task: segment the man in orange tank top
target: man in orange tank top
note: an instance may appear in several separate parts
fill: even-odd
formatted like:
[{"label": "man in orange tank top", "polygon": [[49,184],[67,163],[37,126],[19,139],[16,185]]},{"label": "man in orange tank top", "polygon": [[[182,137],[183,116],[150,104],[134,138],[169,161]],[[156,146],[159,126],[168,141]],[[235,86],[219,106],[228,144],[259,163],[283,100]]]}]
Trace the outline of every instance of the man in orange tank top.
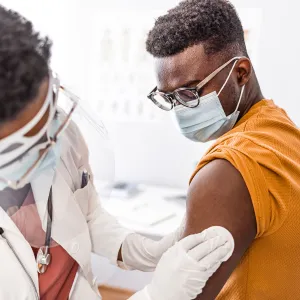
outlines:
[{"label": "man in orange tank top", "polygon": [[300,211],[300,132],[284,111],[275,105],[273,101],[264,99],[246,48],[243,29],[239,18],[233,5],[225,0],[186,0],[156,20],[154,28],[149,33],[146,45],[148,51],[154,56],[157,85],[147,97],[160,109],[171,111],[181,133],[187,138],[196,142],[216,141],[200,161],[191,179],[187,204],[187,221],[184,236],[199,232],[213,225],[218,225],[226,228],[233,234],[236,245],[233,255],[210,280],[202,293],[197,299],[263,300],[300,299],[299,219]]}]

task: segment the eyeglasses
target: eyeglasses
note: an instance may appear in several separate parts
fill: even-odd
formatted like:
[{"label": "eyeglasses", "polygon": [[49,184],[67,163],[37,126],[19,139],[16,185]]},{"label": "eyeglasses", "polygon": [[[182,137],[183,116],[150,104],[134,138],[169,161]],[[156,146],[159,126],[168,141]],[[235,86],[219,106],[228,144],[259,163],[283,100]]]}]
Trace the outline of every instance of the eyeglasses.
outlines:
[{"label": "eyeglasses", "polygon": [[195,87],[191,88],[182,87],[177,89],[171,93],[166,93],[158,91],[157,86],[152,90],[147,97],[157,106],[161,109],[168,111],[172,110],[178,101],[182,105],[186,107],[193,108],[198,106],[200,102],[199,91],[212,79],[221,71],[228,65],[232,62],[240,59],[242,57],[234,57],[214,71],[203,80]]},{"label": "eyeglasses", "polygon": [[21,160],[23,155],[25,157],[34,151],[40,153],[37,159],[21,178],[19,180],[13,181],[0,177],[0,181],[7,185],[9,187],[15,189],[21,188],[28,183],[28,180],[36,169],[48,154],[50,150],[56,143],[62,132],[66,129],[79,102],[79,98],[62,85],[61,86],[58,77],[53,73],[53,78],[55,79],[52,86],[53,92],[53,104],[54,110],[53,112],[49,111],[49,123],[46,127],[57,117],[58,117],[60,121],[60,126],[51,136],[46,128],[46,132],[42,138],[40,143],[31,148],[28,152],[22,155],[7,165],[10,165],[17,160]]}]

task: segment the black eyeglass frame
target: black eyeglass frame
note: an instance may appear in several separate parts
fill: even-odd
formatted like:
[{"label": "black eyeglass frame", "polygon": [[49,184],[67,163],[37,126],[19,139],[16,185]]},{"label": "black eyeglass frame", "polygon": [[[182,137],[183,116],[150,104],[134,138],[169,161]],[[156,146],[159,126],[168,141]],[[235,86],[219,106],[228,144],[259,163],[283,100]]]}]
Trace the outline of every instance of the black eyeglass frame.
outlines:
[{"label": "black eyeglass frame", "polygon": [[[148,94],[147,98],[151,100],[156,106],[166,111],[169,111],[173,109],[176,104],[176,100],[177,101],[185,107],[194,108],[198,106],[200,102],[200,98],[199,94],[198,94],[201,88],[202,88],[221,71],[232,62],[240,59],[243,57],[234,57],[218,68],[199,83],[196,87],[190,88],[185,87],[179,88],[175,90],[171,93],[166,93],[158,91],[157,86]],[[178,93],[183,90],[192,92],[195,96],[195,100],[197,100],[197,102],[191,101],[193,103],[190,105],[186,104],[189,102],[184,101],[180,98]],[[171,108],[169,109],[160,104],[155,98],[155,95],[159,95],[165,99],[165,100],[171,104]]]}]

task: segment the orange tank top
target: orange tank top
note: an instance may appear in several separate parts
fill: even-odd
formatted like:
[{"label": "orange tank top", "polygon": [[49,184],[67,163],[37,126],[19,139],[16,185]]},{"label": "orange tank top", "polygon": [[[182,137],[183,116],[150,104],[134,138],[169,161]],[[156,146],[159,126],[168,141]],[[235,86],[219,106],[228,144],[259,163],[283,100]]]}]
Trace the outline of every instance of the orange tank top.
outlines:
[{"label": "orange tank top", "polygon": [[293,300],[300,299],[300,167],[300,132],[284,111],[278,107],[270,100],[262,100],[251,108],[249,112],[244,116],[230,132],[218,139],[201,160],[193,176],[205,165],[215,159],[227,159],[242,175],[250,193],[256,217],[257,227],[257,237],[229,279],[217,298],[219,300],[227,299],[234,300]]},{"label": "orange tank top", "polygon": [[[52,239],[50,249],[51,257],[51,261],[45,273],[43,274],[38,274],[40,299],[43,300],[68,300],[78,268],[78,263],[60,246]],[[31,188],[21,208],[11,216],[11,218],[25,238],[31,245],[36,258],[36,256],[40,246],[44,245],[45,237],[45,233],[42,228],[41,220],[38,214]]]}]

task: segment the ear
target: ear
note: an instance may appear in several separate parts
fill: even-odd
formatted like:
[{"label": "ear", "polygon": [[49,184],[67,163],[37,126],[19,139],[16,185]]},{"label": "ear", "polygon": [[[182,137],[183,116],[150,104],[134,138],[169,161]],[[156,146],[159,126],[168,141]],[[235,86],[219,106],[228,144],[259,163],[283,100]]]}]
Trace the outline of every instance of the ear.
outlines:
[{"label": "ear", "polygon": [[249,80],[252,74],[252,66],[251,62],[248,58],[244,57],[238,61],[238,62],[236,66],[237,76],[238,84],[241,86],[246,85]]}]

